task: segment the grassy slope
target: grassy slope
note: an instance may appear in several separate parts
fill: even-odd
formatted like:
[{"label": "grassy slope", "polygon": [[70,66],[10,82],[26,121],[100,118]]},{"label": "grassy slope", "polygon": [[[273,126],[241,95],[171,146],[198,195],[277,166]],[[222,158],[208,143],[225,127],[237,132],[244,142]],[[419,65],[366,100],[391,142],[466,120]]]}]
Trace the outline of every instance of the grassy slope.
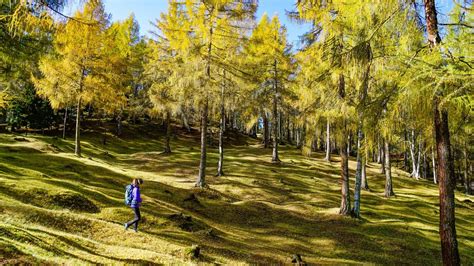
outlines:
[{"label": "grassy slope", "polygon": [[[0,263],[22,261],[68,263],[88,262],[113,263],[184,263],[188,261],[185,255],[186,249],[193,244],[200,244],[204,256],[201,261],[212,263],[289,263],[292,253],[302,254],[304,260],[311,263],[440,264],[438,233],[437,187],[429,182],[410,179],[405,172],[394,170],[395,198],[387,199],[383,197],[384,178],[374,163],[367,168],[371,192],[362,192],[362,220],[358,221],[337,215],[340,200],[339,165],[337,156],[332,163],[324,162],[320,153],[311,158],[302,157],[296,149],[284,146],[281,151],[282,166],[270,164],[270,150],[261,149],[253,140],[241,137],[232,141],[243,145],[226,147],[225,167],[226,177],[214,178],[217,157],[215,148],[209,151],[208,179],[211,189],[203,191],[192,189],[199,163],[199,150],[197,136],[182,134],[172,142],[173,155],[161,155],[162,137],[156,128],[128,128],[124,138],[110,138],[107,146],[100,145],[98,133],[85,133],[83,142],[84,158],[77,158],[72,155],[74,141],[34,135],[25,138],[29,141],[15,141],[13,135],[0,134]],[[474,200],[457,193],[457,228],[460,252],[463,262],[470,264],[474,262]],[[133,215],[123,204],[123,188],[134,176],[147,180],[142,190],[144,201],[142,216],[146,217],[139,233],[125,232],[121,224]],[[191,221],[179,217],[171,219],[170,215],[178,213],[192,216]],[[352,176],[355,165],[351,160],[350,164]],[[87,199],[101,209],[96,210]],[[193,193],[197,199],[189,198]]]}]

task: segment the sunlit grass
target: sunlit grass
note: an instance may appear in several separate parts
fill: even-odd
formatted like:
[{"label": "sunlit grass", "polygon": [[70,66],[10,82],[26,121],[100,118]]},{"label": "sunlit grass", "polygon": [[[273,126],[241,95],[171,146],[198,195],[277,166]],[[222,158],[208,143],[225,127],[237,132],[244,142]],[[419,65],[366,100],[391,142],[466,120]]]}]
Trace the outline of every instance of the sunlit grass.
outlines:
[{"label": "sunlit grass", "polygon": [[[204,192],[193,188],[199,165],[199,144],[195,135],[180,135],[172,141],[173,154],[161,155],[163,138],[157,127],[128,126],[123,138],[108,136],[108,145],[101,145],[101,135],[93,132],[84,133],[82,159],[73,156],[74,140],[32,135],[25,137],[26,141],[14,141],[14,135],[0,134],[0,261],[37,263],[46,261],[60,264],[97,263],[148,263],[181,264],[189,261],[184,251],[193,244],[198,244],[203,248],[201,262],[230,264],[247,263],[290,263],[292,254],[298,253],[309,263],[331,264],[350,263],[399,264],[440,264],[438,232],[438,188],[429,181],[410,179],[406,173],[394,169],[394,189],[397,196],[388,200],[383,197],[384,179],[378,164],[370,164],[367,170],[371,191],[362,191],[362,220],[357,220],[337,215],[340,202],[339,166],[338,157],[334,154],[332,163],[323,161],[323,154],[317,153],[311,158],[302,157],[298,150],[289,146],[281,146],[282,165],[271,164],[271,150],[262,148],[255,140],[245,137],[241,144],[225,147],[225,177],[215,177],[218,157],[216,147],[210,146],[208,159],[207,180],[211,189]],[[457,229],[461,258],[467,264],[474,262],[474,198],[457,193],[456,198]],[[142,212],[145,219],[138,234],[123,230],[123,222],[131,218],[132,214],[123,204],[123,189],[133,176],[145,178],[143,190],[144,205]],[[87,211],[66,201],[60,204],[49,199],[65,196],[91,201],[98,211]],[[187,224],[170,220],[170,215],[179,213],[191,216],[191,221]],[[186,200],[194,193],[198,201]],[[352,160],[350,164],[352,177],[355,165]]]}]

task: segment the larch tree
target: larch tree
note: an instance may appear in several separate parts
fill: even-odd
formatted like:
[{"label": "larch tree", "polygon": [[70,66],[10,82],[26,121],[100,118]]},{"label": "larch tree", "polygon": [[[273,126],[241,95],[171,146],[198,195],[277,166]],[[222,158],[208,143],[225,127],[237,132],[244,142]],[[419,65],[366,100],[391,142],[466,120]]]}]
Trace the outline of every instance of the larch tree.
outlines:
[{"label": "larch tree", "polygon": [[272,162],[276,163],[280,162],[278,151],[279,137],[278,129],[279,121],[279,113],[282,103],[283,97],[288,91],[288,83],[292,69],[292,64],[289,50],[289,46],[286,39],[286,30],[281,24],[277,16],[275,16],[270,20],[265,13],[253,31],[246,48],[245,52],[248,56],[249,64],[253,66],[256,84],[254,88],[270,91],[270,93],[263,93],[271,97],[272,127],[273,144],[272,155]]},{"label": "larch tree", "polygon": [[[473,15],[472,6],[458,6],[454,12],[458,14],[452,17],[451,23],[446,24],[450,27],[448,35],[441,39],[435,0],[424,0],[424,10],[426,23],[427,49],[424,49],[417,54],[416,60],[410,61],[411,70],[415,82],[419,82],[424,86],[416,89],[424,92],[424,97],[430,99],[431,103],[425,111],[431,110],[437,163],[436,164],[436,173],[439,186],[440,213],[439,231],[441,243],[441,251],[444,265],[460,265],[460,260],[456,235],[455,216],[455,192],[456,180],[455,176],[450,127],[450,110],[467,106],[472,108],[473,66],[465,59],[472,55],[472,27]],[[412,85],[406,88],[415,89]]]},{"label": "larch tree", "polygon": [[108,16],[105,12],[102,2],[98,0],[90,0],[84,6],[83,10],[76,12],[73,19],[69,20],[64,24],[60,24],[54,36],[54,53],[43,57],[40,61],[39,67],[41,72],[41,77],[34,79],[38,94],[50,100],[52,107],[56,109],[67,103],[74,102],[76,106],[75,152],[75,154],[80,157],[81,155],[80,136],[80,128],[81,112],[84,105],[91,103],[100,98],[102,94],[114,95],[111,85],[106,87],[101,71],[108,62],[105,57],[104,44],[104,33],[108,26]]},{"label": "larch tree", "polygon": [[202,188],[207,186],[205,177],[206,173],[208,130],[209,111],[213,95],[219,95],[219,67],[222,60],[218,53],[219,49],[216,45],[216,38],[226,38],[227,32],[221,30],[218,26],[228,22],[237,27],[239,22],[253,17],[257,5],[256,1],[216,0],[207,1],[201,0],[191,0],[183,2],[174,0],[170,0],[168,13],[166,15],[169,23],[158,25],[165,38],[169,41],[171,48],[182,55],[187,64],[194,66],[196,69],[192,78],[193,82],[186,82],[190,84],[193,83],[197,89],[193,91],[193,98],[200,112],[201,130],[201,152],[199,170],[196,186]]}]

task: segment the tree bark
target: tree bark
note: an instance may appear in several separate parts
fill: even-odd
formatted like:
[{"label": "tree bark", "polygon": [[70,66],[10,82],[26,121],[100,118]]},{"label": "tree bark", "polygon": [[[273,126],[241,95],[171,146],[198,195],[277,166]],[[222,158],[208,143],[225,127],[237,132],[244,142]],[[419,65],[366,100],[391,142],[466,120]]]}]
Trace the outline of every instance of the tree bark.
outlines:
[{"label": "tree bark", "polygon": [[341,190],[341,204],[339,214],[344,215],[350,215],[351,213],[350,191],[349,188],[349,170],[348,165],[347,142],[347,135],[341,142],[341,146],[339,150],[341,159],[341,183],[342,181]]},{"label": "tree bark", "polygon": [[412,130],[411,138],[410,143],[410,153],[412,161],[412,171],[411,176],[418,180],[419,178],[419,159],[417,162],[416,143],[416,138],[414,130]]},{"label": "tree bark", "polygon": [[292,144],[291,137],[290,121],[290,114],[288,110],[287,119],[287,134],[286,139],[287,137],[287,142],[290,146]]},{"label": "tree bark", "polygon": [[198,187],[202,188],[206,187],[205,174],[206,166],[207,152],[206,148],[207,142],[207,136],[208,104],[208,100],[206,99],[202,112],[201,117],[201,151],[200,158],[199,173],[197,182],[195,186]]},{"label": "tree bark", "polygon": [[278,136],[278,95],[277,74],[277,63],[275,59],[274,64],[274,80],[273,84],[274,88],[273,103],[273,118],[272,116],[273,122],[272,126],[273,134],[273,144],[272,161],[273,163],[277,163],[281,161],[280,160],[278,154],[278,141],[279,143]]},{"label": "tree bark", "polygon": [[172,129],[171,124],[171,113],[172,112],[168,111],[166,113],[166,133],[165,142],[164,153],[167,154],[171,153],[172,151],[170,146],[171,134]]},{"label": "tree bark", "polygon": [[367,158],[364,156],[362,159],[362,172],[361,183],[361,187],[363,190],[370,191],[370,189],[368,183],[367,175],[366,170],[366,164]]},{"label": "tree bark", "polygon": [[465,194],[467,195],[471,195],[471,186],[470,169],[469,154],[467,148],[468,150],[468,143],[466,142],[465,141],[463,150],[464,160],[464,176],[465,190]]},{"label": "tree bark", "polygon": [[[207,126],[208,120],[209,98],[209,89],[205,93],[205,97],[203,109],[201,115],[201,149],[199,170],[198,179],[194,187],[206,188],[207,186],[205,178],[206,173],[205,172],[206,168],[207,154],[206,146],[207,142]],[[207,83],[210,87],[211,77],[211,59],[212,47],[213,25],[209,29],[210,39],[208,45],[207,65],[206,68]]]},{"label": "tree bark", "polygon": [[354,206],[352,210],[352,214],[355,218],[359,218],[360,216],[360,203],[361,187],[362,165],[362,158],[361,145],[364,136],[362,130],[362,119],[363,118],[359,117],[359,124],[357,132],[357,155],[356,159],[357,163],[355,176],[354,197]]},{"label": "tree bark", "polygon": [[[339,151],[341,159],[341,204],[339,214],[344,215],[351,215],[351,204],[350,200],[349,179],[348,154],[348,150],[347,146],[348,140],[346,125],[346,121],[343,121],[343,136],[340,147]],[[339,98],[344,99],[345,97],[345,84],[344,75],[340,73],[339,77],[338,90]]]},{"label": "tree bark", "polygon": [[[217,176],[221,177],[222,176],[224,175],[223,168],[224,151],[223,144],[223,138],[225,127],[225,112],[224,97],[224,93],[225,87],[226,86],[222,85],[221,90],[221,95],[220,116],[220,121],[219,142],[219,159],[218,163]],[[224,78],[225,76],[225,71],[224,73]]]},{"label": "tree bark", "polygon": [[263,123],[264,131],[263,129],[264,144],[264,148],[269,148],[270,137],[269,124],[268,118],[266,112],[264,112],[263,115]]},{"label": "tree bark", "polygon": [[384,149],[385,151],[384,146],[384,140],[381,141],[380,152],[380,156],[381,160],[380,158],[381,170],[381,174],[384,174],[385,176],[385,154]]},{"label": "tree bark", "polygon": [[448,119],[448,112],[445,110],[439,110],[439,100],[435,95],[434,104],[434,124],[436,136],[436,142],[438,163],[437,170],[439,182],[440,204],[440,235],[442,251],[443,263],[445,265],[460,265],[460,261],[456,234],[455,221],[455,199],[454,195],[455,183],[454,169],[452,160],[450,139]]},{"label": "tree bark", "polygon": [[390,145],[388,140],[385,140],[384,146],[385,152],[385,175],[386,179],[385,184],[385,191],[384,195],[388,198],[395,195],[394,191],[393,193],[393,188],[391,170],[390,151]]},{"label": "tree bark", "polygon": [[[440,222],[439,229],[443,262],[444,265],[460,265],[460,260],[456,235],[455,220],[455,204],[454,191],[455,187],[454,164],[452,159],[448,117],[448,112],[446,109],[440,110],[440,93],[438,88],[435,92],[433,100],[433,116],[437,155],[438,162],[437,167],[437,172],[439,181],[440,203]],[[424,0],[425,8],[425,17],[427,25],[427,32],[428,40],[432,48],[437,46],[441,39],[438,31],[437,14],[435,4],[435,0]]]},{"label": "tree bark", "polygon": [[67,120],[68,114],[68,107],[65,108],[65,113],[63,123],[63,127],[62,138],[65,139],[66,137]]},{"label": "tree bark", "polygon": [[437,179],[436,166],[437,168],[436,164],[436,161],[434,149],[432,147],[432,162],[433,174],[433,178],[434,184],[437,184]]},{"label": "tree bark", "polygon": [[327,123],[326,134],[326,155],[325,160],[329,162],[331,159],[331,150],[330,133],[330,123],[328,119]]},{"label": "tree bark", "polygon": [[75,155],[79,157],[81,157],[80,135],[80,128],[81,110],[82,99],[80,96],[77,103],[76,118],[75,139]]}]

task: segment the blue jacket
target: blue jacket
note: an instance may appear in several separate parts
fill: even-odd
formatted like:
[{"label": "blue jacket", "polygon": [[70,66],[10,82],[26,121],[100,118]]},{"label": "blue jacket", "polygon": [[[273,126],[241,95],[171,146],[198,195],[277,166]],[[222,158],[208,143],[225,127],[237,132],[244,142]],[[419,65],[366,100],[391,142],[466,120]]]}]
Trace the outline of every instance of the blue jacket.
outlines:
[{"label": "blue jacket", "polygon": [[140,207],[140,204],[142,201],[140,193],[140,191],[139,187],[133,187],[132,194],[132,200],[130,206],[131,207],[133,208]]}]

